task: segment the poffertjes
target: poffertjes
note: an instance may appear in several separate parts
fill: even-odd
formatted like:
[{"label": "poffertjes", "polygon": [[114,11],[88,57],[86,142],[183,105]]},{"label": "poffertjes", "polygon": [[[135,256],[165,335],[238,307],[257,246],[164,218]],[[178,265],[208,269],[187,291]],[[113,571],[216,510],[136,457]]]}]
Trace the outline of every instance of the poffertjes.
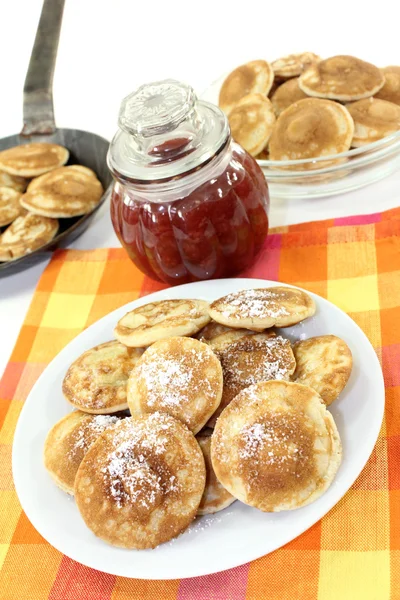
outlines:
[{"label": "poffertjes", "polygon": [[219,96],[219,106],[228,114],[245,95],[258,93],[267,96],[272,86],[274,78],[274,73],[270,64],[264,60],[256,60],[247,63],[237,68],[229,74],[222,85]]},{"label": "poffertjes", "polygon": [[393,133],[400,130],[400,106],[388,101],[376,98],[369,98],[349,104],[347,108],[354,121],[354,133],[352,141],[352,147],[358,147],[372,143]]},{"label": "poffertjes", "polygon": [[124,419],[106,431],[92,444],[81,463],[75,479],[75,499],[82,518],[94,534],[110,544],[124,548],[153,548],[175,537],[187,528],[196,515],[205,487],[205,466],[202,452],[194,436],[181,422],[166,414],[156,413]]},{"label": "poffertjes", "polygon": [[221,364],[216,356],[209,346],[197,340],[186,337],[173,337],[153,343],[144,353],[131,373],[128,384],[128,404],[132,415],[159,411],[165,412],[182,421],[194,434],[199,432],[218,407],[221,401],[223,380]]},{"label": "poffertjes", "polygon": [[47,470],[57,485],[68,494],[73,495],[75,477],[81,462],[92,443],[108,428],[114,425],[121,417],[113,415],[92,415],[79,411],[74,411],[64,417],[54,425],[47,435],[44,448],[44,463]]},{"label": "poffertjes", "polygon": [[129,348],[114,340],[99,345],[88,350],[75,360],[69,368],[63,381],[63,394],[69,403],[83,411],[94,414],[103,414],[116,412],[128,408],[127,397],[127,381],[132,370],[143,353],[143,349]]},{"label": "poffertjes", "polygon": [[242,391],[223,412],[216,423],[211,444],[211,459],[217,478],[230,493],[243,502],[266,512],[275,512],[295,509],[311,503],[324,493],[331,484],[340,465],[342,452],[340,438],[334,420],[316,392],[307,386],[281,381],[261,382]]},{"label": "poffertjes", "polygon": [[217,322],[233,328],[264,329],[274,326],[281,327],[292,325],[312,316],[315,311],[315,303],[309,295],[299,289],[282,286],[278,286],[270,288],[250,289],[232,293],[213,302],[210,306],[209,315]]},{"label": "poffertjes", "polygon": [[14,220],[0,236],[0,261],[9,261],[23,256],[30,253],[51,241],[57,233],[59,226],[58,220],[32,214],[23,210],[23,213]]},{"label": "poffertjes", "polygon": [[346,385],[351,373],[353,360],[351,352],[347,344],[341,339],[333,335],[324,335],[310,338],[296,342],[293,346],[293,350],[296,361],[296,370],[293,376],[293,381],[310,387],[317,391],[326,405],[330,405],[339,395]]},{"label": "poffertjes", "polygon": [[377,93],[384,85],[384,76],[378,68],[373,65],[352,56],[338,55],[313,64],[299,76],[299,86],[302,91],[309,96],[347,102],[366,98]]},{"label": "poffertjes", "polygon": [[217,356],[221,362],[223,373],[223,390],[221,402],[216,411],[208,422],[208,427],[214,427],[217,419],[223,410],[240,391],[260,381],[277,380],[289,380],[296,367],[296,363],[290,342],[272,331],[244,337],[217,352]]},{"label": "poffertjes", "polygon": [[129,312],[119,320],[114,330],[115,337],[122,343],[131,347],[141,347],[148,346],[159,340],[174,336],[187,336],[195,334],[210,321],[207,302],[199,300],[181,299],[175,299],[150,303],[139,307]]},{"label": "poffertjes", "polygon": [[69,153],[67,149],[57,144],[41,143],[36,142],[17,146],[4,150],[0,152],[0,169],[8,174],[27,178],[36,177],[42,174],[62,166],[68,161]]}]

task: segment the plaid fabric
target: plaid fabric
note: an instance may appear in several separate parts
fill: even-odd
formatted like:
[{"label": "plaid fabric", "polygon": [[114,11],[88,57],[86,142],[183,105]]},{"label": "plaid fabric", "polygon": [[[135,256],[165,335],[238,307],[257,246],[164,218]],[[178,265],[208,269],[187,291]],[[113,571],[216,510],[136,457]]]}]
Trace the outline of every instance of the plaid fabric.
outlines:
[{"label": "plaid fabric", "polygon": [[28,521],[18,502],[11,475],[11,448],[14,428],[24,402],[34,382],[51,359],[83,329],[116,307],[164,287],[144,277],[130,262],[122,249],[103,249],[91,251],[60,251],[55,254],[41,278],[0,387],[0,600],[332,600],[382,600],[400,598],[400,216],[400,208],[381,214],[294,226],[273,231],[257,264],[244,275],[296,284],[327,298],[349,314],[365,331],[381,359],[386,383],[386,415],[378,442],[367,465],[354,485],[333,510],[304,534],[282,548],[254,562],[223,573],[188,580],[160,582],[119,578],[87,568],[62,555],[45,542]]}]

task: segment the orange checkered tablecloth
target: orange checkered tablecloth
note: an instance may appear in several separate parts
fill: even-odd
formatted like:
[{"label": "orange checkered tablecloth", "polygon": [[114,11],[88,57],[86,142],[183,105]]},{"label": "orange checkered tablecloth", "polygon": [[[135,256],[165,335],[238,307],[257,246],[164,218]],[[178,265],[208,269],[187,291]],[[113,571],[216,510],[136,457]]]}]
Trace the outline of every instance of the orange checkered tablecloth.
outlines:
[{"label": "orange checkered tablecloth", "polygon": [[143,276],[131,263],[122,249],[102,249],[91,251],[56,251],[41,278],[0,386],[0,600],[370,600],[400,599],[400,208],[385,213],[293,226],[272,231],[256,265],[243,275],[296,284],[327,298],[349,314],[366,333],[376,350],[383,366],[386,389],[386,407],[385,418],[377,444],[363,472],[346,495],[331,512],[305,533],[282,548],[252,563],[221,573],[193,579],[160,582],[116,577],[84,567],[56,551],[32,528],[18,501],[11,476],[11,451],[14,429],[24,402],[34,382],[52,358],[83,329],[110,311],[136,298],[165,287]]}]

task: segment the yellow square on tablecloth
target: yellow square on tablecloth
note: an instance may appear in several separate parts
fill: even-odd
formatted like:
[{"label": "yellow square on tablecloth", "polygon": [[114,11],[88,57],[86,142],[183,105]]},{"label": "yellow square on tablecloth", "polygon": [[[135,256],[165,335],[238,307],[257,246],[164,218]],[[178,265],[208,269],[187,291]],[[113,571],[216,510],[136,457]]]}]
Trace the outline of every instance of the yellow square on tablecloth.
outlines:
[{"label": "yellow square on tablecloth", "polygon": [[60,293],[54,292],[50,297],[42,318],[41,326],[58,329],[74,329],[83,328],[86,323],[95,297],[94,294],[84,295],[79,295],[64,293]]},{"label": "yellow square on tablecloth", "polygon": [[344,279],[328,280],[327,291],[327,299],[346,312],[374,311],[379,309],[378,281],[376,274],[362,277]]},{"label": "yellow square on tablecloth", "polygon": [[[329,600],[390,600],[390,551],[351,552],[341,551],[330,551],[322,550],[320,558],[320,569],[318,595],[318,599]],[[352,585],[356,581],[356,588]]]}]

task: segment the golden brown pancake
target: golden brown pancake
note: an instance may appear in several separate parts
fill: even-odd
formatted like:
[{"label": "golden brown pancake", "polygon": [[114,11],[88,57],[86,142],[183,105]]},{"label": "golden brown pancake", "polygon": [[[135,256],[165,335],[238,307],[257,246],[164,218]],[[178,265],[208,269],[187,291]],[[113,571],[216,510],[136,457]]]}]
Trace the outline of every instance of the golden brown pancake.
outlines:
[{"label": "golden brown pancake", "polygon": [[75,499],[79,510],[86,524],[94,534],[110,544],[124,548],[153,548],[175,537],[187,528],[196,515],[205,488],[205,467],[202,452],[194,436],[182,423],[166,414],[155,413],[125,419],[103,433],[89,449],[79,467],[75,482]]},{"label": "golden brown pancake", "polygon": [[58,230],[58,220],[43,217],[30,213],[26,213],[16,218],[0,236],[0,261],[7,261],[15,259],[30,253],[46,244],[54,238]]},{"label": "golden brown pancake", "polygon": [[296,368],[296,363],[290,342],[286,339],[273,333],[261,333],[244,337],[221,350],[216,353],[222,365],[223,375],[223,391],[220,405],[207,424],[210,427],[214,427],[217,419],[225,408],[240,391],[260,381],[279,380],[285,380],[289,381]]},{"label": "golden brown pancake", "polygon": [[24,192],[28,184],[28,180],[24,178],[12,175],[9,174],[3,171],[0,171],[0,187],[6,187],[11,188],[21,193]]},{"label": "golden brown pancake", "polygon": [[354,133],[352,141],[352,147],[358,147],[372,143],[393,133],[400,129],[400,106],[388,101],[376,98],[368,98],[347,105],[347,108],[354,121]]},{"label": "golden brown pancake", "polygon": [[18,146],[0,152],[0,169],[11,175],[19,176],[29,178],[38,176],[51,170],[60,167],[66,163],[69,157],[69,153],[67,149],[59,145],[46,143],[31,143]]},{"label": "golden brown pancake", "polygon": [[243,390],[223,412],[217,422],[211,441],[211,459],[217,478],[230,493],[243,502],[266,512],[275,512],[295,509],[311,503],[323,494],[332,482],[341,462],[341,445],[339,435],[333,419],[317,393],[309,387],[282,381],[261,382]]},{"label": "golden brown pancake", "polygon": [[271,65],[276,76],[286,79],[298,76],[311,65],[320,61],[321,59],[319,56],[311,52],[306,52],[298,54],[292,54],[276,60]]},{"label": "golden brown pancake", "polygon": [[271,101],[276,115],[278,116],[287,108],[294,103],[300,100],[307,98],[307,95],[299,88],[298,83],[298,78],[294,78],[285,82],[280,86],[279,86],[275,92],[271,97]]},{"label": "golden brown pancake", "polygon": [[315,304],[311,297],[300,289],[282,286],[269,288],[249,289],[231,293],[213,302],[209,311],[211,318],[220,323],[234,328],[263,329],[275,326],[283,327],[295,324],[315,314]]},{"label": "golden brown pancake", "polygon": [[92,211],[99,203],[103,193],[102,185],[95,177],[79,170],[75,166],[56,169],[33,180],[29,185],[27,191],[21,198],[21,204],[28,210],[37,214],[57,218],[68,218],[82,215]]},{"label": "golden brown pancake", "polygon": [[143,305],[127,313],[123,318],[119,320],[114,330],[115,337],[125,345],[133,347],[141,347],[148,346],[156,341],[170,337],[192,335],[196,333],[210,321],[208,313],[208,303],[202,300],[176,299],[155,302]]},{"label": "golden brown pancake", "polygon": [[212,430],[205,430],[197,435],[196,438],[203,453],[206,469],[206,482],[204,492],[198,510],[198,515],[212,514],[221,511],[230,505],[236,500],[221,484],[216,477],[212,465],[210,451],[211,453],[211,436]]},{"label": "golden brown pancake", "polygon": [[293,381],[310,387],[317,391],[326,405],[330,405],[339,395],[346,385],[352,370],[352,354],[346,343],[341,339],[333,335],[325,335],[299,341],[292,347],[296,361],[296,370],[293,376]]},{"label": "golden brown pancake", "polygon": [[[270,160],[299,160],[334,155],[349,150],[354,132],[354,123],[347,109],[343,106],[329,100],[323,100],[315,98],[307,98],[294,103],[281,113],[278,118],[270,139],[269,146]],[[321,165],[310,164],[310,168],[320,168]]]},{"label": "golden brown pancake", "polygon": [[127,400],[127,383],[129,375],[142,354],[143,350],[127,348],[117,341],[109,341],[84,352],[69,368],[63,382],[63,393],[66,399],[76,408],[88,413],[99,414],[111,413],[126,409],[128,405]]},{"label": "golden brown pancake", "polygon": [[90,415],[80,411],[74,411],[64,417],[54,425],[47,435],[44,448],[44,464],[49,473],[59,487],[69,494],[73,495],[75,477],[81,461],[91,445],[106,429],[114,425],[121,417],[109,415]]},{"label": "golden brown pancake", "polygon": [[210,347],[197,340],[186,337],[173,337],[156,342],[146,350],[131,373],[128,384],[128,404],[132,415],[159,411],[168,413],[180,420],[194,433],[199,432],[220,404],[222,392],[222,369],[219,361]]},{"label": "golden brown pancake", "polygon": [[198,340],[209,345],[210,345],[214,352],[221,350],[243,337],[257,332],[246,329],[235,329],[220,324],[214,321],[210,321],[196,336]]},{"label": "golden brown pancake", "polygon": [[385,79],[385,82],[382,88],[375,94],[375,98],[385,100],[400,105],[400,66],[391,66],[381,69]]},{"label": "golden brown pancake", "polygon": [[247,152],[253,156],[258,155],[267,144],[276,120],[275,114],[270,100],[264,95],[258,93],[256,94],[250,94],[242,98],[229,113],[229,121],[232,135],[235,141],[241,145]]},{"label": "golden brown pancake", "polygon": [[267,96],[272,86],[274,78],[274,74],[271,65],[267,62],[263,60],[256,60],[245,64],[232,71],[223,83],[219,96],[219,106],[228,114],[245,95],[258,93]]},{"label": "golden brown pancake", "polygon": [[301,75],[299,79],[299,86],[306,95],[321,98],[344,101],[344,102],[366,98],[375,94],[384,86],[384,77],[378,68],[371,64],[351,56],[339,55],[321,61],[312,65],[305,71]]},{"label": "golden brown pancake", "polygon": [[16,218],[25,212],[21,206],[20,201],[21,193],[20,193],[13,189],[8,187],[0,187],[0,227],[6,226],[13,222]]}]

